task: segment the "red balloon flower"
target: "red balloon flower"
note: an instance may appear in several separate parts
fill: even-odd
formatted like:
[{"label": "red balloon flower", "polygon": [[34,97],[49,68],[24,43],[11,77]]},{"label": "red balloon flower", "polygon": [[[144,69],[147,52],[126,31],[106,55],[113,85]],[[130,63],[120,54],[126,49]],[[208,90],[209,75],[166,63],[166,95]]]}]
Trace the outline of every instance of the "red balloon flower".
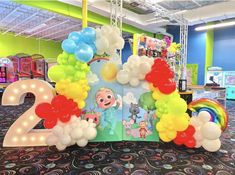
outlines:
[{"label": "red balloon flower", "polygon": [[176,83],[173,80],[174,76],[174,72],[172,71],[167,63],[164,59],[158,58],[156,59],[155,59],[150,72],[146,74],[145,79],[147,81],[153,84],[153,86],[159,88],[159,92],[160,91],[165,94],[169,94],[175,91],[176,87]]},{"label": "red balloon flower", "polygon": [[44,127],[49,129],[54,127],[57,123],[58,119],[59,120],[64,123],[68,122],[73,114],[79,117],[81,114],[81,110],[77,107],[77,103],[70,99],[67,99],[65,96],[61,95],[57,95],[59,96],[55,96],[52,100],[51,103],[42,103],[38,105],[37,106],[35,110],[36,116],[37,114],[40,118],[44,119],[43,126],[44,124]]},{"label": "red balloon flower", "polygon": [[184,145],[189,148],[191,148],[195,147],[196,143],[196,141],[194,137],[193,136],[195,132],[195,130],[194,126],[190,125],[189,125],[187,129],[185,131],[177,132],[177,135],[175,139],[173,140],[176,145]]}]

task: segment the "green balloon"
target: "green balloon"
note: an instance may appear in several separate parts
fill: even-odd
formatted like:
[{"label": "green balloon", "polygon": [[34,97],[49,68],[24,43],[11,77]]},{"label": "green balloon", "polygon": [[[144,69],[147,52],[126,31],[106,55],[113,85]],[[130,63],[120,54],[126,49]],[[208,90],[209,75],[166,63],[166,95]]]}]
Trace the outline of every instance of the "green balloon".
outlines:
[{"label": "green balloon", "polygon": [[172,98],[174,99],[169,99],[168,107],[169,113],[177,115],[181,115],[185,113],[187,110],[187,103],[181,98]]},{"label": "green balloon", "polygon": [[77,60],[76,59],[74,55],[72,54],[70,54],[68,58],[68,64],[73,65],[73,66],[76,65]]},{"label": "green balloon", "polygon": [[154,100],[152,96],[152,92],[147,92],[143,94],[142,94],[139,99],[139,103],[140,107],[144,109],[145,110],[150,110],[152,111],[156,109],[155,104],[156,101]]},{"label": "green balloon", "polygon": [[65,65],[64,67],[64,71],[67,77],[68,76],[74,76],[75,72],[76,74],[76,69],[71,65]]},{"label": "green balloon", "polygon": [[66,76],[64,72],[63,66],[59,65],[56,65],[52,67],[48,70],[48,76],[50,79],[51,80],[55,82],[57,82],[61,80],[66,78]]},{"label": "green balloon", "polygon": [[63,65],[68,64],[68,60],[69,54],[65,52],[61,53],[63,54],[59,54],[59,57],[58,55],[57,60],[58,64],[62,64]]}]

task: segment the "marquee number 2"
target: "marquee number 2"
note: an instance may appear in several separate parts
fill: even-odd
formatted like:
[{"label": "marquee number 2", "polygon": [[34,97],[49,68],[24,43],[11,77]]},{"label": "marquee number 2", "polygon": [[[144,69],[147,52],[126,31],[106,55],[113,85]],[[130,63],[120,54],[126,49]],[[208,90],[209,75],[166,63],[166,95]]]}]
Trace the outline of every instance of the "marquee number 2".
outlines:
[{"label": "marquee number 2", "polygon": [[55,94],[54,88],[48,83],[44,81],[35,79],[31,79],[27,80],[23,80],[15,82],[9,85],[5,90],[2,97],[2,105],[18,105],[24,103],[25,97],[27,93],[32,93],[35,97],[35,102],[32,107],[25,112],[11,125],[6,134],[4,138],[3,147],[10,147],[31,146],[46,146],[46,140],[47,136],[51,133],[51,130],[45,129],[33,129],[33,127],[39,123],[42,119],[38,117],[35,113],[35,109],[38,104],[44,102],[48,102],[50,103]]}]

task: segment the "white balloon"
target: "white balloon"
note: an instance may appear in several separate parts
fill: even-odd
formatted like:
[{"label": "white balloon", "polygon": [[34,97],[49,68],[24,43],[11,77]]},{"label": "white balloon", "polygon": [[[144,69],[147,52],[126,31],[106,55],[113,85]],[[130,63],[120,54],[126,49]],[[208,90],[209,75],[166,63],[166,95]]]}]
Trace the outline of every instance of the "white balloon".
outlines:
[{"label": "white balloon", "polygon": [[69,145],[71,141],[71,137],[67,134],[63,134],[65,135],[61,135],[59,139],[60,139],[60,142],[64,145]]},{"label": "white balloon", "polygon": [[150,72],[151,68],[151,65],[146,62],[142,62],[144,63],[139,64],[139,69],[141,73],[145,75],[146,74],[149,72]]},{"label": "white balloon", "polygon": [[112,31],[112,27],[109,25],[105,25],[101,27],[101,31],[103,35],[104,34],[109,35]]},{"label": "white balloon", "polygon": [[97,50],[96,53],[98,55],[102,55],[106,52],[103,50]]},{"label": "white balloon", "polygon": [[69,134],[71,132],[72,128],[70,124],[66,125],[64,128],[64,132],[65,134]]},{"label": "white balloon", "polygon": [[102,32],[100,28],[95,29],[96,31],[96,40],[100,38],[101,36],[102,38]]},{"label": "white balloon", "polygon": [[[113,32],[108,35],[106,35],[109,40],[110,44],[113,45],[114,45],[118,42],[119,42],[120,35],[116,34],[118,33]],[[116,45],[116,47],[117,47],[117,46]]]},{"label": "white balloon", "polygon": [[53,134],[49,135],[46,139],[46,141],[47,145],[51,146],[56,144],[58,142],[58,138],[54,135]]},{"label": "white balloon", "polygon": [[132,78],[130,81],[130,85],[134,87],[138,86],[140,82],[139,81],[137,78]]},{"label": "white balloon", "polygon": [[194,135],[195,140],[198,141],[202,141],[203,140],[203,136],[200,131],[196,131]]},{"label": "white balloon", "polygon": [[124,63],[123,66],[123,70],[129,71],[130,69],[127,63]]},{"label": "white balloon", "polygon": [[139,74],[138,79],[140,80],[144,80],[145,79],[145,75],[143,74]]},{"label": "white balloon", "polygon": [[63,134],[63,128],[61,126],[57,125],[52,129],[52,133],[56,135],[57,136],[59,136]]},{"label": "white balloon", "polygon": [[200,113],[199,111],[198,117],[201,121],[205,123],[205,122],[209,122],[211,118],[211,116],[209,112],[205,111],[201,111]]},{"label": "white balloon", "polygon": [[195,149],[196,148],[198,148],[202,146],[202,142],[200,141],[196,141]]},{"label": "white balloon", "polygon": [[134,55],[130,55],[132,56],[128,57],[128,62],[131,61],[135,62],[139,57],[140,56]]},{"label": "white balloon", "polygon": [[77,145],[81,147],[85,147],[88,143],[88,140],[84,138],[82,138],[77,141]]},{"label": "white balloon", "polygon": [[83,128],[87,128],[89,124],[88,124],[87,120],[81,120],[81,127]]},{"label": "white balloon", "polygon": [[72,129],[72,130],[70,134],[73,139],[80,139],[81,138],[83,134],[83,130],[80,128],[79,127]]},{"label": "white balloon", "polygon": [[94,128],[89,127],[84,134],[84,137],[89,140],[91,140],[95,138],[97,134],[97,130]]},{"label": "white balloon", "polygon": [[204,139],[202,143],[202,147],[206,150],[210,152],[215,152],[219,150],[221,146],[221,142],[220,139],[212,140],[210,140]]},{"label": "white balloon", "polygon": [[216,123],[212,122],[208,122],[204,124],[201,129],[201,133],[202,133],[204,138],[206,139],[213,140],[218,139],[221,135],[221,130],[220,128]]},{"label": "white balloon", "polygon": [[121,34],[121,32],[119,28],[115,26],[114,25],[112,30],[120,36]]},{"label": "white balloon", "polygon": [[137,68],[133,69],[132,69],[130,73],[131,77],[136,77],[136,79],[139,75],[139,69]]},{"label": "white balloon", "polygon": [[194,116],[190,118],[190,124],[194,126],[195,128],[197,125],[198,121],[197,117]]},{"label": "white balloon", "polygon": [[121,37],[120,36],[115,44],[116,48],[119,49],[123,49],[125,44],[125,42],[123,38]]},{"label": "white balloon", "polygon": [[129,78],[129,72],[125,70],[122,70],[118,72],[116,77],[117,81],[121,84],[127,84],[129,81],[130,76]]},{"label": "white balloon", "polygon": [[65,150],[66,149],[66,145],[64,145],[59,142],[56,144],[56,148],[60,151]]},{"label": "white balloon", "polygon": [[72,115],[70,120],[69,123],[74,123],[77,119],[78,117],[76,115]]},{"label": "white balloon", "polygon": [[197,117],[191,117],[190,120],[191,125],[192,125],[196,128],[197,127],[201,127],[204,123]]},{"label": "white balloon", "polygon": [[101,39],[97,39],[95,44],[98,52],[101,51],[105,51],[109,46],[109,41],[105,38],[99,38]]},{"label": "white balloon", "polygon": [[115,54],[116,52],[116,48],[112,46],[109,46],[109,47],[105,52],[109,55]]},{"label": "white balloon", "polygon": [[73,138],[68,146],[70,146],[76,144],[76,140],[73,140]]}]

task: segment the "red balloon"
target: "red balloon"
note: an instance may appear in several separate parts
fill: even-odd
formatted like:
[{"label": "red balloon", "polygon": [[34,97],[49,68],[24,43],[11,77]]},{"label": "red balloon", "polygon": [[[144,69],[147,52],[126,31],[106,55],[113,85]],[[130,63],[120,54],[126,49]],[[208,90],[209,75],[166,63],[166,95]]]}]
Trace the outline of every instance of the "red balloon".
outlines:
[{"label": "red balloon", "polygon": [[60,119],[61,122],[65,123],[69,121],[71,117],[71,115],[69,114],[63,114],[65,115],[61,115],[59,119]]},{"label": "red balloon", "polygon": [[76,109],[73,111],[73,115],[76,115],[77,117],[81,116],[82,113],[80,109],[76,108],[78,109]]},{"label": "red balloon", "polygon": [[180,134],[179,133],[179,138],[177,139],[181,140],[182,144],[183,143],[187,142],[185,141],[188,140],[189,137],[185,131],[181,132],[179,132]]},{"label": "red balloon", "polygon": [[160,91],[165,94],[169,94],[175,91],[176,89],[176,83],[167,83],[169,84],[165,84],[162,86],[158,86],[159,90]]},{"label": "red balloon", "polygon": [[44,120],[43,124],[45,128],[50,129],[52,129],[57,123],[57,118],[56,120],[52,119],[54,120]]},{"label": "red balloon", "polygon": [[180,137],[176,137],[173,141],[176,145],[182,145],[183,143],[181,139],[178,138]]},{"label": "red balloon", "polygon": [[195,132],[195,130],[194,126],[190,125],[189,125],[185,132],[186,132],[188,136],[193,136]]},{"label": "red balloon", "polygon": [[196,145],[196,139],[195,141],[194,137],[190,137],[192,138],[187,139],[185,143],[184,142],[185,146],[187,146],[189,148],[194,148]]},{"label": "red balloon", "polygon": [[42,104],[38,104],[35,109],[35,112],[38,117],[43,118],[49,118],[51,114],[52,108],[51,104],[49,103],[40,103]]},{"label": "red balloon", "polygon": [[67,100],[68,99],[64,96],[62,95],[58,95],[56,96],[52,99],[51,104],[54,108],[59,108],[57,109],[62,108],[63,108],[64,104]]}]

